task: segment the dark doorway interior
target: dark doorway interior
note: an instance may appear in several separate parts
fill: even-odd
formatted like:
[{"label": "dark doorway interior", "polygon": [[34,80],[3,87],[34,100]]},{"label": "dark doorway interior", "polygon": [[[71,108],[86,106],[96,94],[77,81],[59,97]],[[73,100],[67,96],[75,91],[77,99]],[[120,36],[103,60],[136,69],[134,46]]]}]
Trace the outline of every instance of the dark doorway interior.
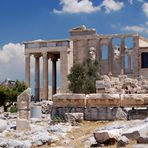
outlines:
[{"label": "dark doorway interior", "polygon": [[148,68],[148,52],[145,52],[141,54],[141,68]]}]

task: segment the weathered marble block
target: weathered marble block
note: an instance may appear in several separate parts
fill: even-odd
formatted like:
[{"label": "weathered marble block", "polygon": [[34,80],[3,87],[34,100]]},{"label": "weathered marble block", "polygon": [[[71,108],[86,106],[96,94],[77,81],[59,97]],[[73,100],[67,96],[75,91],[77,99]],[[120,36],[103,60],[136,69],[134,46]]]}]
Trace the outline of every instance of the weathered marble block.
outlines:
[{"label": "weathered marble block", "polygon": [[148,95],[146,94],[122,94],[121,97],[121,106],[128,107],[141,107],[145,106],[145,101],[148,100]]},{"label": "weathered marble block", "polygon": [[18,116],[16,123],[16,129],[19,130],[30,130],[30,126],[29,122],[30,116],[30,110],[31,94],[31,89],[29,88],[27,89],[22,93],[18,96],[17,100],[17,104]]},{"label": "weathered marble block", "polygon": [[86,106],[89,107],[116,107],[120,106],[120,99],[119,94],[90,94],[86,96]]},{"label": "weathered marble block", "polygon": [[85,94],[65,94],[61,93],[63,94],[57,94],[53,96],[53,106],[60,107],[85,107]]}]

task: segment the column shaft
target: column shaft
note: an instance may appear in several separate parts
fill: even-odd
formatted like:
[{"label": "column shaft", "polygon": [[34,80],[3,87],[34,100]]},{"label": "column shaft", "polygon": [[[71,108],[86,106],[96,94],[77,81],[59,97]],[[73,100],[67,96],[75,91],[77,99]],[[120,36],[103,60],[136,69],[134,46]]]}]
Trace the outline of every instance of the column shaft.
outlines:
[{"label": "column shaft", "polygon": [[100,65],[101,61],[101,51],[100,40],[99,38],[97,42],[96,53],[96,59],[99,63]]},{"label": "column shaft", "polygon": [[67,77],[68,73],[68,62],[67,51],[61,51],[60,54],[60,75],[61,81],[60,92],[63,93],[67,93],[68,91],[68,81]]},{"label": "column shaft", "polygon": [[120,64],[121,74],[124,74],[124,65],[125,51],[125,42],[123,37],[121,40],[121,45],[120,58]]},{"label": "column shaft", "polygon": [[35,101],[39,101],[40,99],[40,65],[39,60],[40,62],[39,58],[41,58],[39,56],[35,56]]},{"label": "column shaft", "polygon": [[131,56],[132,55],[128,54],[128,70],[131,71]]},{"label": "column shaft", "polygon": [[56,94],[57,85],[56,72],[56,63],[57,59],[52,59],[52,95]]},{"label": "column shaft", "polygon": [[113,50],[112,45],[112,39],[110,39],[108,49],[108,74],[111,75],[112,73],[112,54]]},{"label": "column shaft", "polygon": [[48,100],[48,60],[47,53],[43,53],[43,98],[44,100]]},{"label": "column shaft", "polygon": [[30,87],[30,54],[26,54],[25,57],[25,82],[28,87]]}]

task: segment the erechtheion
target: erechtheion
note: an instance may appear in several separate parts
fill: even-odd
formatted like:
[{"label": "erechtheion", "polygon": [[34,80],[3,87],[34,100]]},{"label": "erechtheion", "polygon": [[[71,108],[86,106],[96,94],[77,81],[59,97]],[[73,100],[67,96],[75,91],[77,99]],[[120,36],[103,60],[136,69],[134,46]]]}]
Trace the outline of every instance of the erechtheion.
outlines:
[{"label": "erechtheion", "polygon": [[43,99],[48,99],[48,60],[51,59],[52,63],[52,94],[56,94],[56,63],[59,58],[60,60],[60,70],[61,84],[60,91],[63,93],[68,92],[68,85],[67,76],[74,62],[80,62],[86,59],[90,56],[90,52],[95,52],[95,58],[100,64],[100,73],[107,75],[117,76],[121,74],[125,74],[129,77],[135,78],[139,76],[147,77],[148,67],[148,40],[142,37],[137,34],[113,34],[107,35],[97,34],[95,29],[91,29],[87,28],[84,25],[79,27],[73,28],[69,30],[70,35],[70,39],[54,40],[41,40],[31,41],[25,42],[26,70],[25,68],[26,74],[25,73],[27,86],[30,86],[30,56],[34,54],[35,62],[35,97],[38,101],[40,94],[40,57],[43,57]]}]

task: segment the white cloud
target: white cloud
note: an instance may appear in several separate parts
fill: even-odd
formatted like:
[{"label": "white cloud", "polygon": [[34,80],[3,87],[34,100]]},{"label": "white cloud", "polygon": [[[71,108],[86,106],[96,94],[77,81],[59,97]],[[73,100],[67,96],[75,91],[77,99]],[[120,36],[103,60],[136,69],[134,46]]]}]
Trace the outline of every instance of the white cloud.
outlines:
[{"label": "white cloud", "polygon": [[143,0],[128,0],[128,1],[131,5],[135,2],[137,1],[138,2],[143,3],[145,1]]},{"label": "white cloud", "polygon": [[145,25],[148,25],[148,22],[145,22]]},{"label": "white cloud", "polygon": [[148,3],[146,1],[143,5],[143,7],[142,7],[144,12],[148,18]]},{"label": "white cloud", "polygon": [[90,13],[95,12],[100,10],[100,7],[98,6],[93,6],[93,3],[89,0],[80,0],[82,1],[76,0],[60,0],[60,5],[62,5],[62,10],[60,10],[54,9],[53,12],[58,14],[65,13],[69,13],[73,14],[80,13]]},{"label": "white cloud", "polygon": [[128,31],[139,32],[143,32],[145,28],[141,26],[127,26],[123,28],[123,30]]},{"label": "white cloud", "polygon": [[121,29],[125,31],[132,32],[141,33],[148,34],[148,27],[146,25],[145,23],[145,25],[141,25],[137,26],[139,25],[135,26],[137,25],[131,26],[126,26]]},{"label": "white cloud", "polygon": [[[20,80],[24,80],[25,78],[25,60],[24,49],[24,45],[22,45],[18,43],[17,44],[11,43],[7,43],[9,44],[4,45],[0,50],[0,81],[2,81],[7,78],[13,79],[14,80],[18,79]],[[34,75],[34,58],[31,58],[31,67],[30,72],[31,70],[31,75]]]},{"label": "white cloud", "polygon": [[104,0],[100,6],[105,8],[105,12],[108,13],[110,13],[112,11],[118,11],[122,9],[124,7],[124,3],[123,2],[119,2],[114,0]]},{"label": "white cloud", "polygon": [[116,27],[117,29],[117,25],[113,24],[112,23],[111,28],[115,29]]},{"label": "white cloud", "polygon": [[[5,44],[1,49],[0,47],[0,82],[6,79],[7,78],[9,78],[13,80],[25,80],[25,64],[24,45],[22,45],[18,43],[17,44],[11,43],[7,43],[9,44]],[[31,83],[33,86],[34,78],[35,64],[35,60],[34,56],[31,56],[30,64],[31,64],[30,68],[31,76]],[[42,81],[43,64],[43,60],[41,56],[40,61],[40,72],[41,76],[40,77],[42,83]],[[52,67],[51,62],[49,59],[49,82],[51,85],[51,77]],[[59,63],[58,61],[57,68],[57,72],[59,76]],[[41,82],[41,86],[42,84]]]},{"label": "white cloud", "polygon": [[128,0],[128,2],[132,5],[133,4],[133,0]]},{"label": "white cloud", "polygon": [[17,79],[23,79],[24,73],[24,46],[18,43],[18,44],[9,43],[5,45],[0,49],[0,79],[1,81],[8,77],[8,78]]},{"label": "white cloud", "polygon": [[143,0],[137,0],[137,1],[142,3],[143,2],[145,1]]}]

